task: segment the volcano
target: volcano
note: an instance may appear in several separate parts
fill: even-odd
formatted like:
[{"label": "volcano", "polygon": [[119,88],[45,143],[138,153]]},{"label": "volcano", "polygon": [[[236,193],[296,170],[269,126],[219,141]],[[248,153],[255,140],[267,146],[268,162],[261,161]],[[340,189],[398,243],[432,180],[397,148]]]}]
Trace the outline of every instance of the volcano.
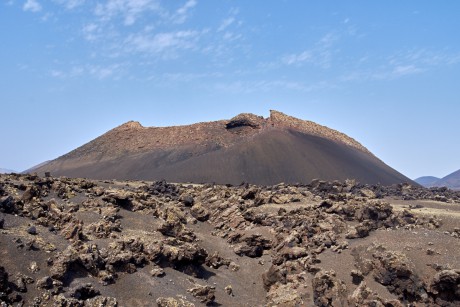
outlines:
[{"label": "volcano", "polygon": [[329,180],[340,180],[353,179],[363,183],[388,185],[412,181],[387,165],[354,139],[340,132],[312,122],[295,118],[276,111],[270,111],[270,115],[267,119],[250,113],[242,113],[229,120],[223,120],[171,127],[143,127],[139,122],[131,121],[117,127],[88,143],[60,157],[34,169],[39,175],[49,171],[53,176],[82,177],[95,179],[154,180],[164,179],[171,182],[238,184],[244,182],[262,185],[270,185],[280,183],[309,183],[312,179]]}]

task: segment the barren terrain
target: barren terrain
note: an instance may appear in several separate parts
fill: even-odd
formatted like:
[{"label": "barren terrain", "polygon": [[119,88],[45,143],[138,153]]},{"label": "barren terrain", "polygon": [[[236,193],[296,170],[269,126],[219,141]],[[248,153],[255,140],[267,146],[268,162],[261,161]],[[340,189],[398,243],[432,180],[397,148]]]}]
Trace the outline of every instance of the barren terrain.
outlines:
[{"label": "barren terrain", "polygon": [[460,303],[460,194],[446,189],[426,189],[405,184],[387,186],[359,184],[353,181],[339,182],[314,181],[307,185],[241,186],[172,184],[162,181],[102,181],[11,174],[0,176],[0,301],[3,306],[184,306],[405,306],[409,305],[456,306]]}]

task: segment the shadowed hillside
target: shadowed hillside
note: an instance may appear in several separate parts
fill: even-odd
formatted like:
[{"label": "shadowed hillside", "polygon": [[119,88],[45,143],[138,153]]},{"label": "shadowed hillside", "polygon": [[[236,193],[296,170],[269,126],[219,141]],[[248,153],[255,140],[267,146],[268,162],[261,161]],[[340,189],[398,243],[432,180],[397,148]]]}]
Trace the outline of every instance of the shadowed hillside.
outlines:
[{"label": "shadowed hillside", "polygon": [[440,178],[432,176],[425,176],[415,179],[414,181],[421,185],[425,187],[430,187],[435,186],[436,182],[440,180]]},{"label": "shadowed hillside", "polygon": [[444,186],[448,187],[452,189],[460,189],[460,170],[457,170],[457,171],[450,174],[444,177],[435,183],[435,186],[440,186],[438,187]]}]

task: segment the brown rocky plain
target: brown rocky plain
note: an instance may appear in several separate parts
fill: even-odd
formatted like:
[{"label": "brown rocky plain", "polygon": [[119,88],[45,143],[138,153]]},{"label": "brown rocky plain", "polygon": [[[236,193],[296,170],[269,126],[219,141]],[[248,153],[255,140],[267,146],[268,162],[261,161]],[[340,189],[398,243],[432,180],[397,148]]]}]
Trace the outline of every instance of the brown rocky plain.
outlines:
[{"label": "brown rocky plain", "polygon": [[277,184],[272,186],[199,184],[173,184],[162,181],[123,181],[78,179],[11,174],[0,176],[0,306],[342,306],[460,306],[460,193],[445,189],[428,189],[408,184],[399,184],[387,186],[360,184],[354,181],[330,182],[316,180],[304,185]]}]

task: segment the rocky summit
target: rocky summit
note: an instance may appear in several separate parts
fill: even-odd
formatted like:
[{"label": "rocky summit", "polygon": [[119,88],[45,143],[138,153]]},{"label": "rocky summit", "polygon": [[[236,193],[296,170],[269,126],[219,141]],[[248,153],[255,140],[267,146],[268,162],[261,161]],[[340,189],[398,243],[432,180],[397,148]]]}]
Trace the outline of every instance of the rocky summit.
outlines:
[{"label": "rocky summit", "polygon": [[245,113],[238,115],[231,119],[183,126],[167,127],[143,127],[139,122],[128,122],[110,131],[90,142],[52,161],[43,164],[33,170],[42,175],[48,172],[55,176],[80,177],[96,179],[141,180],[165,180],[175,182],[237,184],[244,182],[255,184],[270,185],[281,183],[308,183],[315,178],[328,181],[354,179],[364,183],[387,185],[412,181],[385,164],[354,139],[340,132],[309,121],[301,120],[272,110],[268,118]]},{"label": "rocky summit", "polygon": [[460,306],[460,193],[444,188],[425,188],[408,184],[397,184],[389,186],[362,184],[352,180],[331,182],[315,180],[308,184],[261,186],[246,184],[238,186],[209,184],[172,184],[165,181],[129,181],[74,179],[62,177],[10,174],[0,176],[0,306],[284,306]]}]

